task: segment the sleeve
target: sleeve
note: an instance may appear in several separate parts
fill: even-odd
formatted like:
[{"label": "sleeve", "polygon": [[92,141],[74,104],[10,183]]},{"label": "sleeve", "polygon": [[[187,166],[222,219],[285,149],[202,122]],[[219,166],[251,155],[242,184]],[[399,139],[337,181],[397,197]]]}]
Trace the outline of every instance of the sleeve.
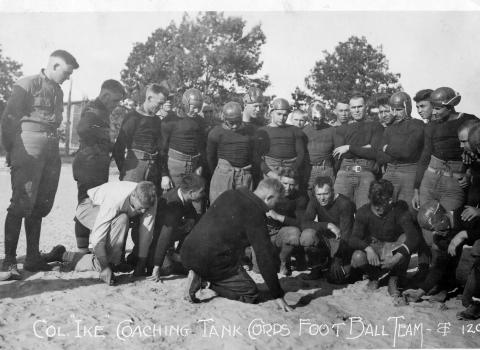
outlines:
[{"label": "sleeve", "polygon": [[123,165],[125,158],[125,149],[131,146],[136,127],[136,117],[131,115],[125,118],[120,129],[118,136],[113,148],[113,157],[114,159],[121,174],[123,170]]},{"label": "sleeve", "polygon": [[354,224],[355,204],[347,199],[340,209],[340,216],[339,227],[342,240],[348,242],[351,236]]},{"label": "sleeve", "polygon": [[474,228],[466,230],[467,232],[467,241],[466,241],[468,245],[472,245],[474,244],[476,240],[480,239],[480,225],[478,225]]},{"label": "sleeve", "polygon": [[424,137],[424,127],[417,124],[419,127],[410,128],[409,133],[407,138],[402,140],[395,140],[391,143],[387,145],[386,149],[386,153],[392,157],[396,159],[410,159],[419,149],[423,147]]},{"label": "sleeve", "polygon": [[261,128],[257,130],[255,135],[254,148],[254,162],[259,170],[260,169],[263,174],[267,174],[270,170],[263,159],[263,156],[268,153],[269,147],[270,147],[269,142],[269,134],[263,129]]},{"label": "sleeve", "polygon": [[156,214],[157,210],[157,201],[156,199],[154,206],[150,208],[143,214],[140,221],[139,234],[139,250],[138,254],[139,258],[146,258],[148,255],[150,245],[152,240]]},{"label": "sleeve", "polygon": [[308,195],[300,195],[296,202],[295,214],[296,218],[296,225],[294,226],[300,227],[301,225],[302,220],[305,213],[308,202]]},{"label": "sleeve", "polygon": [[367,219],[365,214],[360,210],[356,215],[353,227],[351,236],[348,242],[351,248],[357,250],[363,250],[369,246],[365,239],[367,235]]},{"label": "sleeve", "polygon": [[297,218],[293,217],[285,216],[285,219],[283,223],[284,226],[293,226],[298,227],[299,225],[299,220]]},{"label": "sleeve", "polygon": [[[202,117],[196,117],[197,122],[199,126],[199,130],[197,136],[197,144],[198,150],[201,156],[201,164],[204,168],[203,173],[206,174],[209,172],[207,159],[206,158],[207,133],[207,125],[205,121]],[[207,179],[211,176],[206,176]]]},{"label": "sleeve", "polygon": [[397,210],[399,218],[399,223],[401,227],[403,232],[406,236],[406,240],[404,244],[399,248],[395,251],[400,253],[405,256],[409,256],[418,249],[418,244],[419,246],[421,232],[415,224],[409,210],[407,203],[403,201],[398,201],[395,210]]},{"label": "sleeve", "polygon": [[[337,126],[339,127],[335,127],[334,142],[334,148],[336,148],[345,144],[345,126]],[[342,159],[342,157],[335,157],[334,160],[334,165],[335,173],[339,170],[341,165]]]},{"label": "sleeve", "polygon": [[55,110],[54,108],[55,118],[57,123],[56,127],[59,128],[63,120],[63,109],[64,111],[63,104],[63,90],[59,87],[58,86],[57,94],[58,94],[56,98],[55,99]]},{"label": "sleeve", "polygon": [[376,122],[374,122],[372,128],[372,133],[370,141],[369,145],[370,144],[371,145],[373,149],[379,149],[381,145],[383,137],[384,132],[384,128],[380,123]]},{"label": "sleeve", "polygon": [[428,166],[433,150],[433,138],[432,140],[434,130],[433,125],[430,124],[425,127],[424,134],[424,143],[422,152],[417,166],[415,182],[414,188],[419,189],[422,180],[425,172]]},{"label": "sleeve", "polygon": [[101,121],[99,120],[99,116],[93,111],[87,107],[87,109],[81,118],[78,124],[77,128],[77,132],[80,138],[90,145],[101,143],[110,143],[109,132],[105,125],[101,125]]},{"label": "sleeve", "polygon": [[291,201],[293,208],[292,212],[294,212],[294,216],[293,217],[289,216],[285,216],[285,219],[283,223],[283,226],[289,226],[300,227],[302,218],[305,211],[306,205],[306,200],[305,196],[301,195],[300,194],[297,198]]},{"label": "sleeve", "polygon": [[299,169],[304,165],[305,151],[305,144],[306,136],[299,128],[295,127],[294,127],[295,132],[294,133],[295,137],[295,141],[296,159],[294,167],[298,170]]},{"label": "sleeve", "polygon": [[327,228],[328,223],[326,222],[317,222],[316,223],[315,218],[317,215],[317,209],[316,211],[317,204],[316,199],[310,199],[308,203],[304,214],[302,220],[301,229],[303,230],[308,228],[313,229],[317,231],[326,230]]},{"label": "sleeve", "polygon": [[470,221],[465,221],[461,219],[461,214],[465,208],[463,206],[453,211],[453,215],[454,221],[453,228],[458,231],[465,230],[467,233],[466,245],[473,245],[476,240],[480,239],[480,218],[477,217]]},{"label": "sleeve", "polygon": [[101,203],[99,211],[91,232],[90,238],[93,248],[93,252],[97,258],[100,263],[102,269],[106,268],[108,264],[108,258],[106,248],[108,238],[112,220],[117,216],[119,212],[115,205],[111,205],[108,203]]},{"label": "sleeve", "polygon": [[273,298],[283,297],[285,293],[281,287],[277,275],[279,260],[278,262],[278,257],[270,240],[265,222],[265,219],[263,213],[256,215],[250,220],[246,231],[247,237],[256,255],[260,272],[271,293]]},{"label": "sleeve", "polygon": [[356,156],[362,158],[375,160],[377,156],[377,150],[373,148],[369,147],[364,147],[356,145],[350,145],[349,151]]},{"label": "sleeve", "polygon": [[177,207],[169,207],[164,214],[164,218],[155,250],[154,262],[155,266],[162,266],[165,258],[166,253],[168,249],[172,244],[173,235],[178,226],[179,221],[181,217],[181,210]]},{"label": "sleeve", "polygon": [[168,116],[162,121],[161,132],[161,155],[160,159],[161,159],[160,164],[161,176],[169,176],[168,165],[168,153],[171,135],[173,127],[173,123]]},{"label": "sleeve", "polygon": [[219,136],[216,127],[209,132],[207,140],[206,155],[207,153],[207,162],[211,173],[212,175],[218,162],[217,151],[219,140]]},{"label": "sleeve", "polygon": [[7,152],[10,152],[13,145],[14,137],[19,130],[20,120],[22,117],[28,113],[27,106],[31,105],[32,102],[30,93],[22,87],[14,84],[11,96],[8,100],[1,120],[2,134],[2,142],[3,146]]},{"label": "sleeve", "polygon": [[161,157],[162,147],[162,126],[161,121],[159,118],[155,124],[156,130],[155,137],[156,135],[156,152],[158,152],[159,157]]},{"label": "sleeve", "polygon": [[361,158],[375,160],[379,163],[382,164],[386,164],[392,161],[392,157],[380,150],[376,150],[372,148],[368,148],[359,146],[351,145],[350,148],[351,153]]}]

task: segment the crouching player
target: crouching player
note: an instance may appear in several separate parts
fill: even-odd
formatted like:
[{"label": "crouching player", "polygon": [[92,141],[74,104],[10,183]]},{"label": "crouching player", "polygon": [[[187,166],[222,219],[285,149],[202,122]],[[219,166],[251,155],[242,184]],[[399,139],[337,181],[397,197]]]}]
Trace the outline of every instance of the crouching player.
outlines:
[{"label": "crouching player", "polygon": [[462,303],[467,309],[456,314],[459,319],[480,319],[480,218],[467,221],[462,219],[463,208],[448,212],[435,199],[422,205],[418,214],[418,223],[426,230],[433,232],[432,241],[433,261],[426,278],[418,289],[409,289],[403,292],[409,301],[420,301],[424,295],[434,295],[429,299],[443,302],[447,296],[447,292],[453,290],[457,287],[456,270],[465,244],[473,245],[471,252],[474,262],[467,280],[462,297]]},{"label": "crouching player", "polygon": [[409,263],[411,254],[417,250],[420,238],[420,231],[414,222],[409,210],[407,203],[401,200],[394,202],[393,198],[394,186],[387,180],[382,179],[371,183],[368,197],[370,202],[360,208],[357,212],[353,229],[349,244],[354,250],[351,263],[352,267],[362,269],[368,276],[370,289],[378,289],[378,280],[384,273],[389,273],[388,290],[390,295],[394,297],[396,302],[400,302],[400,292],[398,288],[398,279],[405,276]]},{"label": "crouching player", "polygon": [[[308,201],[306,192],[298,190],[298,177],[296,172],[289,168],[281,168],[274,171],[284,188],[284,197],[280,199],[275,205],[273,209],[267,212],[267,226],[272,243],[279,255],[280,261],[280,268],[279,273],[286,276],[291,275],[291,256],[300,245],[300,231],[301,219],[304,213]],[[256,256],[252,249],[253,270],[258,273],[259,271]],[[301,254],[301,251],[295,252]]]},{"label": "crouching player", "polygon": [[148,272],[153,271],[148,279],[155,281],[159,281],[161,275],[168,275],[174,272],[184,272],[182,267],[178,270],[179,257],[175,254],[168,254],[169,250],[174,247],[175,242],[179,242],[178,251],[183,241],[193,228],[199,217],[192,203],[204,198],[206,185],[204,178],[196,174],[185,175],[179,186],[166,192],[159,201],[155,226],[152,243],[150,247],[149,257],[147,267]]},{"label": "crouching player", "polygon": [[139,259],[135,270],[135,274],[142,270],[145,266],[149,246],[151,242],[155,218],[157,200],[155,186],[152,182],[145,181],[138,183],[126,181],[110,182],[91,189],[87,191],[88,197],[77,208],[76,217],[85,229],[91,230],[90,241],[93,247],[93,254],[83,252],[66,252],[64,247],[60,245],[55,246],[50,253],[43,255],[44,261],[51,262],[58,261],[67,263],[77,271],[96,271],[100,273],[100,278],[109,285],[114,283],[113,271],[120,262],[123,249],[123,243],[129,229],[130,218],[140,217],[139,254]]},{"label": "crouching player", "polygon": [[192,302],[198,302],[195,293],[201,288],[202,280],[209,281],[211,287],[219,296],[248,303],[255,303],[259,301],[259,292],[255,283],[242,266],[241,259],[247,246],[251,245],[257,256],[259,269],[273,297],[284,311],[292,311],[283,298],[285,293],[281,287],[277,276],[278,266],[278,258],[269,238],[265,213],[274,208],[275,204],[283,195],[284,189],[281,183],[276,179],[269,178],[261,181],[253,193],[246,188],[224,191],[204,215],[186,238],[180,251],[182,264],[190,270],[184,298]]},{"label": "crouching player", "polygon": [[353,252],[348,243],[352,230],[354,219],[355,205],[350,199],[343,195],[334,192],[332,179],[329,177],[317,177],[313,185],[314,196],[311,197],[302,220],[302,231],[300,239],[300,243],[307,255],[310,264],[312,269],[309,279],[316,279],[320,277],[323,268],[330,268],[327,276],[330,282],[339,284],[344,283],[348,280],[348,275],[350,268],[350,260]]}]

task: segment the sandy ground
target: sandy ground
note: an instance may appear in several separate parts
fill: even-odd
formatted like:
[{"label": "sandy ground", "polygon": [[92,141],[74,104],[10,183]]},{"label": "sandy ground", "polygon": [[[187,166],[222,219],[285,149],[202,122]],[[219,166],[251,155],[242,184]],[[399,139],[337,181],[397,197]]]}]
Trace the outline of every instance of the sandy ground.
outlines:
[{"label": "sandy ground", "polygon": [[[305,281],[297,271],[293,277],[280,279],[286,293],[286,300],[296,308],[290,313],[282,313],[272,300],[256,305],[248,305],[216,297],[208,290],[199,293],[203,303],[192,305],[181,299],[185,279],[180,276],[171,276],[158,283],[145,280],[132,281],[129,275],[121,275],[119,285],[110,287],[99,282],[95,273],[59,272],[55,271],[30,274],[23,271],[25,278],[21,281],[0,282],[0,348],[11,349],[191,349],[320,349],[395,348],[475,348],[480,346],[480,322],[458,322],[454,315],[462,308],[459,299],[450,300],[443,304],[425,302],[395,308],[384,287],[374,292],[367,291],[365,280],[344,288],[336,289],[324,281]],[[55,204],[51,213],[44,221],[40,249],[47,251],[56,244],[63,244],[69,249],[75,248],[72,220],[76,202],[76,187],[72,177],[70,165],[64,164]],[[3,258],[3,227],[6,209],[10,196],[9,169],[0,168],[0,258]],[[17,251],[21,268],[25,252],[25,239],[23,231]],[[262,290],[266,288],[260,276],[252,273]]]}]

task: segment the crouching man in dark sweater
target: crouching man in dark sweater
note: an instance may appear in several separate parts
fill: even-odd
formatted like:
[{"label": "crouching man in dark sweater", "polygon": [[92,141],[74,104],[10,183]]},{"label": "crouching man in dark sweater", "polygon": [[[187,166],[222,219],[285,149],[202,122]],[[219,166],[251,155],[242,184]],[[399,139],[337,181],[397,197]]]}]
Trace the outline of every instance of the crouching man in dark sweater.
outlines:
[{"label": "crouching man in dark sweater", "polygon": [[174,243],[178,241],[180,245],[193,228],[199,216],[191,202],[205,198],[205,194],[206,183],[204,178],[196,174],[191,174],[184,177],[178,187],[170,190],[163,195],[159,200],[152,242],[150,247],[147,271],[153,270],[148,279],[159,282],[161,274],[166,275],[175,272],[175,260],[176,254],[168,254],[169,249],[174,247]]},{"label": "crouching man in dark sweater", "polygon": [[369,289],[376,289],[378,285],[378,280],[386,271],[390,274],[388,286],[389,294],[394,297],[401,297],[397,286],[398,278],[405,276],[412,253],[417,250],[420,238],[420,229],[415,225],[406,202],[400,200],[396,202],[392,201],[394,188],[390,181],[382,179],[371,183],[369,190],[369,203],[361,207],[357,212],[353,229],[349,242],[350,246],[355,250],[352,257],[351,267],[362,269],[370,278]]},{"label": "crouching man in dark sweater", "polygon": [[462,218],[463,208],[459,208],[454,211],[448,211],[435,199],[422,205],[418,213],[418,221],[421,227],[433,233],[433,243],[432,247],[434,259],[426,277],[417,289],[409,289],[404,291],[407,300],[416,302],[421,300],[424,295],[431,295],[430,300],[443,302],[448,296],[448,292],[459,286],[456,278],[456,269],[459,264],[464,244],[472,245],[471,254],[473,258],[473,262],[462,296],[462,303],[467,309],[457,313],[457,319],[480,319],[480,219],[466,220]]},{"label": "crouching man in dark sweater", "polygon": [[266,212],[274,208],[275,204],[284,195],[284,187],[277,179],[266,179],[261,181],[254,192],[245,189],[229,190],[221,194],[186,238],[181,249],[181,260],[185,267],[190,269],[185,298],[192,302],[199,302],[194,293],[200,289],[202,280],[210,281],[210,286],[219,296],[248,303],[257,303],[259,294],[257,286],[241,265],[241,259],[247,246],[251,245],[256,254],[261,274],[272,295],[283,310],[288,311],[292,310],[283,299],[284,293],[277,278],[277,273],[279,265],[278,258],[269,237],[266,222]]},{"label": "crouching man in dark sweater", "polygon": [[[290,259],[295,250],[300,246],[300,237],[301,233],[300,228],[301,222],[308,200],[308,196],[306,192],[298,189],[298,173],[291,169],[287,168],[280,168],[276,173],[284,188],[284,196],[276,203],[274,208],[267,212],[267,227],[271,241],[277,252],[280,259],[280,274],[287,276],[291,275],[291,266]],[[258,264],[254,251],[252,254],[253,272],[259,273]]]},{"label": "crouching man in dark sweater", "polygon": [[349,276],[350,262],[353,251],[350,247],[348,243],[351,234],[354,221],[355,205],[350,199],[343,195],[335,193],[333,187],[333,183],[331,177],[326,176],[316,178],[313,184],[313,196],[311,197],[302,220],[302,233],[300,238],[300,242],[306,253],[312,269],[309,279],[316,279],[320,278],[323,269],[329,262],[330,266],[327,277],[330,282],[340,284],[346,282]]}]

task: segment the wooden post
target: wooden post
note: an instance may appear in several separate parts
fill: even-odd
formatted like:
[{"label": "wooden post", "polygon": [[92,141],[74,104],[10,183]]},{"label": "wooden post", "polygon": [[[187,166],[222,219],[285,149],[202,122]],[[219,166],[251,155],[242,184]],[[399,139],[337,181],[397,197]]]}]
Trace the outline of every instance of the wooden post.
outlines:
[{"label": "wooden post", "polygon": [[66,156],[70,156],[70,149],[71,129],[71,96],[73,81],[71,77],[70,79],[70,84],[68,97],[67,108],[67,117],[65,135],[65,148]]}]

